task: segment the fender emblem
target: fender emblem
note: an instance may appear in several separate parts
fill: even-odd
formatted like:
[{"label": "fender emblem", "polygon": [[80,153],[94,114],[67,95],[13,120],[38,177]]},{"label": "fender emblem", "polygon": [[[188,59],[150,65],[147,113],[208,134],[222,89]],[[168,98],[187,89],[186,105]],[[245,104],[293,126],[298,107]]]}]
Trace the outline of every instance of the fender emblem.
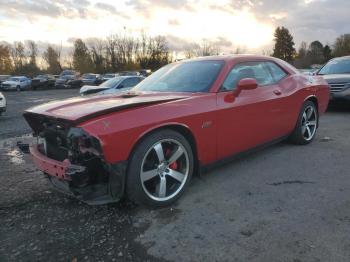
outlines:
[{"label": "fender emblem", "polygon": [[108,121],[103,121],[102,124],[103,122],[104,128],[105,130],[109,128],[110,126],[110,122]]},{"label": "fender emblem", "polygon": [[203,130],[204,128],[208,128],[212,125],[212,121],[205,121],[207,122],[203,122],[202,126]]}]

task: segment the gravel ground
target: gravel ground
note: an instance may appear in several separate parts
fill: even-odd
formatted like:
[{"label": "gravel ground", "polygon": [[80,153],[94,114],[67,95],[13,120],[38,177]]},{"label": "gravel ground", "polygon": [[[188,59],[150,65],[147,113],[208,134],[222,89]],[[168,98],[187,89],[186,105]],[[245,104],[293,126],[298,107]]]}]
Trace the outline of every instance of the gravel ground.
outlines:
[{"label": "gravel ground", "polygon": [[43,177],[32,165],[28,155],[24,155],[16,149],[16,141],[31,141],[30,130],[20,115],[26,107],[56,99],[77,95],[77,90],[53,90],[15,93],[5,93],[8,100],[8,112],[0,120],[0,261],[267,261],[295,262],[308,261],[350,261],[350,177],[349,164],[350,142],[350,107],[334,107],[321,118],[320,128],[316,139],[310,146],[297,146],[281,143],[245,157],[211,171],[200,178],[195,178],[182,198],[172,207],[154,210],[134,206],[126,201],[116,204],[94,207],[88,206],[54,191]]}]

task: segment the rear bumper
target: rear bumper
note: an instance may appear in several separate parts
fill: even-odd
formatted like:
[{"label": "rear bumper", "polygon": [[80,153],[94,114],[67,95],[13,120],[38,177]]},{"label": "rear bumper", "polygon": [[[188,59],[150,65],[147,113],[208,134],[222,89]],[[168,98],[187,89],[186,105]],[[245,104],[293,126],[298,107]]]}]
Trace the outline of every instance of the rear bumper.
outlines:
[{"label": "rear bumper", "polygon": [[62,162],[51,159],[44,155],[40,152],[37,145],[35,145],[30,147],[30,153],[36,167],[46,175],[54,187],[56,189],[69,195],[73,196],[86,203],[92,205],[104,204],[118,201],[123,197],[124,193],[125,179],[127,163],[126,162],[122,162],[115,164],[106,165],[105,169],[100,171],[108,174],[108,181],[101,183],[94,183],[90,181],[90,175],[88,168],[78,165],[74,165],[67,159]]}]

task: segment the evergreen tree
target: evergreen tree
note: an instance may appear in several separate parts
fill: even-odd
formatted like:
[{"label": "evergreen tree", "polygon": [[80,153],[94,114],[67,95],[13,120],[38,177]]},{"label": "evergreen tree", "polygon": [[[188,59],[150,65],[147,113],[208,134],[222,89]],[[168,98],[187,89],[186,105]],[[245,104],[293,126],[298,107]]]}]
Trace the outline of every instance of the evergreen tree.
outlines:
[{"label": "evergreen tree", "polygon": [[77,39],[74,44],[73,59],[73,68],[81,73],[86,73],[94,71],[94,69],[91,57],[88,49],[84,42],[80,39]]},{"label": "evergreen tree", "polygon": [[332,51],[329,45],[325,45],[323,49],[324,63],[328,62],[332,57]]},{"label": "evergreen tree", "polygon": [[324,60],[324,57],[323,52],[324,48],[321,42],[319,41],[314,41],[310,44],[309,48],[308,55],[310,58],[311,65],[312,64],[322,64]]},{"label": "evergreen tree", "polygon": [[293,62],[296,50],[295,50],[294,46],[295,44],[293,40],[293,36],[292,36],[287,28],[283,27],[277,27],[274,34],[275,40],[274,38],[275,44],[273,54],[273,56],[279,58],[288,62]]}]

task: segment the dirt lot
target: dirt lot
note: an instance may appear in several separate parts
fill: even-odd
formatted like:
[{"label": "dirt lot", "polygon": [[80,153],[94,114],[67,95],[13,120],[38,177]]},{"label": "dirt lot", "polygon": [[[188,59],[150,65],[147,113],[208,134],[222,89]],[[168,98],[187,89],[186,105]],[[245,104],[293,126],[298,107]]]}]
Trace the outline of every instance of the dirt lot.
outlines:
[{"label": "dirt lot", "polygon": [[294,262],[309,261],[350,261],[350,170],[349,166],[350,142],[350,107],[334,107],[321,120],[321,125],[316,140],[310,146],[296,146],[282,143],[240,159],[193,180],[192,184],[177,204],[169,208],[154,210],[134,206],[127,202],[95,207],[88,206],[54,191],[40,173],[35,170],[28,156],[20,153],[16,148],[16,141],[31,141],[30,130],[20,115],[25,108],[51,100],[77,95],[77,90],[54,90],[16,93],[5,93],[8,100],[8,112],[0,120],[0,261],[268,261]]}]

